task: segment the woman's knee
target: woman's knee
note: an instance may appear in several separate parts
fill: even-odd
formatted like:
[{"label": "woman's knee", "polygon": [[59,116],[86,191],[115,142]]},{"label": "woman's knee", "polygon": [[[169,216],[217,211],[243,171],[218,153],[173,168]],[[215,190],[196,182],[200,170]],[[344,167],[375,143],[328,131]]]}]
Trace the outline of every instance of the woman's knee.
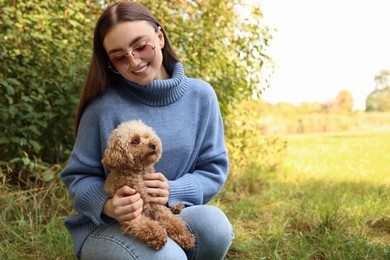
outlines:
[{"label": "woman's knee", "polygon": [[99,260],[100,259],[126,259],[124,258],[131,259],[136,259],[136,256],[132,255],[131,249],[127,247],[125,242],[110,236],[99,236],[91,234],[84,243],[80,255],[80,259],[84,260],[93,259]]},{"label": "woman's knee", "polygon": [[85,242],[81,251],[80,259],[155,259],[186,259],[186,254],[172,239],[168,239],[168,241],[164,247],[156,251],[141,241],[121,233],[119,225],[115,224],[116,225],[101,228],[92,233]]},{"label": "woman's knee", "polygon": [[212,206],[192,206],[194,207],[189,207],[183,210],[180,216],[184,219],[191,230],[195,235],[197,239],[197,243],[192,253],[198,259],[222,259],[227,252],[234,238],[233,230],[232,226],[224,213],[219,208]]},{"label": "woman's knee", "polygon": [[189,222],[188,224],[193,226],[198,232],[205,233],[209,235],[221,236],[226,237],[230,240],[234,239],[233,229],[231,224],[227,218],[223,211],[216,207],[207,205],[200,206],[194,206],[186,208],[183,211],[180,215],[183,219]]}]

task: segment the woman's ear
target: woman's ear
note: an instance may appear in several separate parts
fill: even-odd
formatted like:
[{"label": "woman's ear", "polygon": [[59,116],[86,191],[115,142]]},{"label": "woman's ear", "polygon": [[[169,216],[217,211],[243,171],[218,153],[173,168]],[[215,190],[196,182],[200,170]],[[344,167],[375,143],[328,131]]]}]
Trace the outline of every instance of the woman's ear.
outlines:
[{"label": "woman's ear", "polygon": [[119,168],[126,164],[128,158],[122,148],[116,141],[114,145],[109,145],[109,146],[106,150],[103,158],[101,162],[102,162],[103,166],[108,167],[106,168],[114,169]]},{"label": "woman's ear", "polygon": [[160,49],[162,49],[164,47],[165,43],[164,33],[162,27],[158,26],[157,30],[158,30],[157,32],[159,41]]}]

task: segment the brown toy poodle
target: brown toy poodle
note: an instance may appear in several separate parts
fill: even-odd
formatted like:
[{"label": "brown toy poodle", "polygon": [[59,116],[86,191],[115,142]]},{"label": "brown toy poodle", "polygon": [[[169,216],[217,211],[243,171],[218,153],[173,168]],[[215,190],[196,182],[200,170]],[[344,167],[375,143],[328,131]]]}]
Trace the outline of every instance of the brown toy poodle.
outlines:
[{"label": "brown toy poodle", "polygon": [[[103,165],[111,170],[104,185],[104,189],[110,197],[114,196],[117,190],[126,185],[134,189],[140,194],[143,201],[143,209],[141,218],[137,220],[127,222],[122,227],[122,232],[143,241],[151,247],[157,250],[164,246],[169,236],[184,249],[188,249],[193,247],[195,243],[195,239],[192,233],[188,230],[184,221],[178,216],[173,214],[170,209],[162,205],[149,202],[149,196],[146,192],[146,187],[143,180],[143,176],[151,173],[155,173],[154,164],[160,159],[162,152],[162,145],[160,140],[152,128],[149,127],[139,120],[135,120],[121,123],[109,136],[107,148],[102,161]],[[180,212],[180,206],[175,208],[175,213]]]}]

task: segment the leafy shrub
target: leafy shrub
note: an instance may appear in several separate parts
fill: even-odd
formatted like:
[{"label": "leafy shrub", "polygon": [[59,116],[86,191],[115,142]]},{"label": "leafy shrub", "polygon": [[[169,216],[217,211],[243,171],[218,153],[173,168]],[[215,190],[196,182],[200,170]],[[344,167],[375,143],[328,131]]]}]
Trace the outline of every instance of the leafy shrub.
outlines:
[{"label": "leafy shrub", "polygon": [[0,140],[0,163],[1,171],[8,173],[13,173],[13,177],[23,177],[23,172],[43,172],[48,170],[51,163],[55,163],[67,157],[69,148],[73,145],[73,119],[79,94],[79,88],[83,81],[91,54],[91,40],[93,21],[101,8],[97,1],[78,2],[72,1],[14,1],[13,5],[8,1],[0,0],[0,129],[1,133]]},{"label": "leafy shrub", "polygon": [[259,102],[251,100],[242,102],[236,106],[227,117],[225,121],[226,127],[226,134],[227,146],[231,167],[231,171],[229,184],[234,191],[238,185],[242,193],[258,193],[259,187],[266,184],[266,173],[275,172],[281,168],[287,148],[287,141],[280,137],[269,135],[263,135],[261,129],[262,127]]},{"label": "leafy shrub", "polygon": [[[97,19],[106,3],[100,0],[74,1],[45,0],[17,1],[0,0],[0,146],[0,176],[6,174],[20,181],[41,177],[44,172],[47,179],[52,179],[54,170],[51,164],[62,162],[67,159],[74,142],[73,131],[73,120],[79,96],[79,88],[84,78],[90,60],[93,28]],[[174,1],[168,6],[166,1],[139,1],[146,5],[163,25],[175,48],[181,57],[188,76],[204,79],[214,87],[219,99],[224,117],[230,113],[230,106],[251,95],[259,96],[263,88],[267,86],[268,72],[272,64],[271,60],[265,53],[268,46],[272,30],[262,24],[262,13],[259,7],[253,6],[251,14],[244,17],[237,10],[237,6],[244,4],[244,0]]]},{"label": "leafy shrub", "polygon": [[369,94],[366,99],[366,111],[370,112],[375,111],[385,112],[386,111],[390,111],[390,86],[381,89],[377,89]]}]

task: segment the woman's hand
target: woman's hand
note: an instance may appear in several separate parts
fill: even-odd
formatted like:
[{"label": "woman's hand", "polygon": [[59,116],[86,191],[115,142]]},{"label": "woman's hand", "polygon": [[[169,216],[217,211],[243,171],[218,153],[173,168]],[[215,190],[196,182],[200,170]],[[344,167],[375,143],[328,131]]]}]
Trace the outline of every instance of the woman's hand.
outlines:
[{"label": "woman's hand", "polygon": [[106,215],[111,217],[117,220],[120,224],[124,224],[126,222],[138,219],[141,215],[143,208],[143,201],[139,193],[138,193],[133,189],[127,186],[123,186],[122,188],[118,189],[114,196],[106,201],[104,205],[103,210]]},{"label": "woman's hand", "polygon": [[168,202],[169,196],[169,186],[168,181],[162,173],[152,173],[154,174],[149,174],[144,176],[144,181],[147,188],[147,192],[150,196],[150,201],[154,203],[160,204],[166,206]]}]

